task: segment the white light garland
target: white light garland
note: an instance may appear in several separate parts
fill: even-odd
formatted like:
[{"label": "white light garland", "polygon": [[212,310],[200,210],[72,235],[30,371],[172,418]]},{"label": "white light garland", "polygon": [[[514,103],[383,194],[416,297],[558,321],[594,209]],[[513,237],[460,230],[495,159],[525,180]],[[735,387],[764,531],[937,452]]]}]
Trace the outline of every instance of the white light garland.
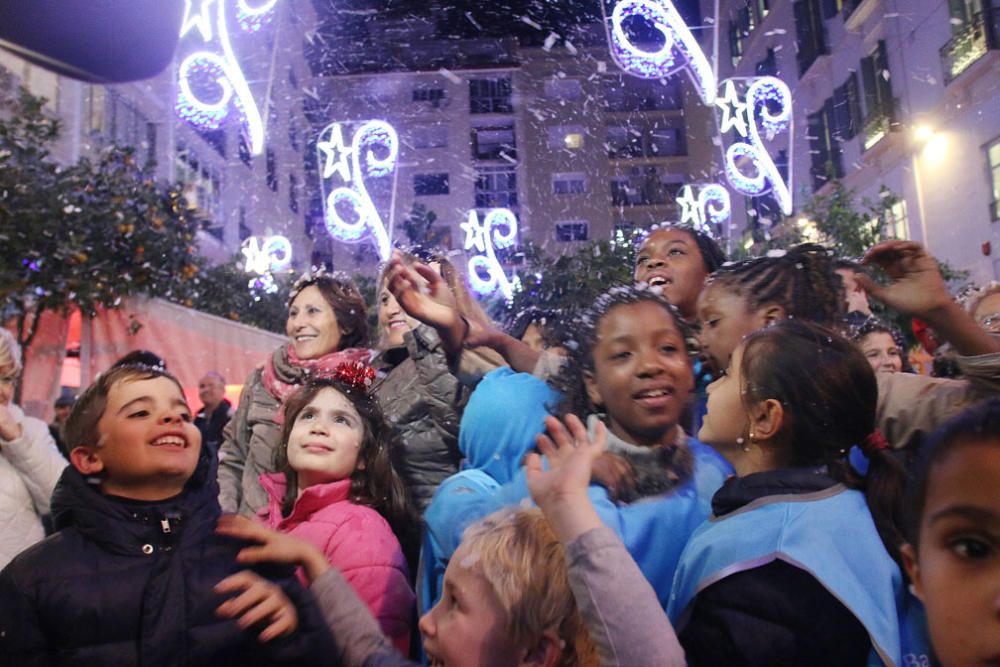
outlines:
[{"label": "white light garland", "polygon": [[[366,186],[366,180],[395,176],[399,146],[397,134],[393,127],[384,121],[375,120],[364,122],[353,135],[350,145],[344,142],[344,123],[330,123],[320,134],[317,143],[317,151],[321,172],[324,208],[324,221],[329,232],[334,237],[347,242],[358,242],[368,234],[372,237],[378,250],[381,261],[388,261],[391,251],[391,244],[387,228]],[[346,207],[357,217],[353,222],[345,219],[340,212]],[[379,148],[380,156],[374,149]]]},{"label": "white light garland", "polygon": [[729,219],[731,212],[731,202],[729,192],[721,185],[713,183],[699,186],[697,197],[695,193],[695,187],[688,185],[682,187],[676,200],[681,209],[681,224],[690,224],[699,230],[714,235],[716,231],[709,225],[721,225]]},{"label": "white light garland", "polygon": [[[711,64],[671,0],[620,0],[615,4],[610,17],[606,16],[606,8],[602,0],[611,52],[617,64],[625,71],[638,77],[658,79],[667,78],[681,69],[686,68],[704,104],[711,104],[716,95],[717,79]],[[647,51],[631,41],[624,27],[625,21],[631,18],[639,18],[651,24],[663,37],[664,44],[656,51]]]},{"label": "white light garland", "polygon": [[277,235],[268,237],[249,237],[244,243],[241,252],[246,259],[245,272],[261,275],[278,272],[285,270],[290,266],[292,258],[292,245],[286,237]]},{"label": "white light garland", "polygon": [[509,280],[496,255],[495,250],[507,248],[515,244],[518,232],[517,217],[508,208],[490,209],[481,224],[477,211],[470,211],[467,221],[461,224],[461,228],[466,234],[464,246],[466,250],[476,250],[479,254],[472,256],[468,263],[468,277],[471,288],[480,295],[487,295],[499,290],[508,301],[512,299],[516,281]]},{"label": "white light garland", "polygon": [[[226,0],[185,0],[185,10],[180,33],[181,40],[196,30],[202,41],[212,48],[191,53],[182,60],[178,75],[178,93],[175,105],[176,112],[184,120],[203,129],[213,130],[221,127],[234,108],[242,117],[251,154],[262,154],[264,146],[264,124],[257,104],[250,90],[248,82],[235,56],[229,35]],[[258,30],[271,15],[278,0],[268,0],[262,6],[250,7],[245,0],[237,0],[237,19],[242,29],[250,32]],[[199,88],[207,85],[218,87],[218,94],[212,99],[205,99]]]}]

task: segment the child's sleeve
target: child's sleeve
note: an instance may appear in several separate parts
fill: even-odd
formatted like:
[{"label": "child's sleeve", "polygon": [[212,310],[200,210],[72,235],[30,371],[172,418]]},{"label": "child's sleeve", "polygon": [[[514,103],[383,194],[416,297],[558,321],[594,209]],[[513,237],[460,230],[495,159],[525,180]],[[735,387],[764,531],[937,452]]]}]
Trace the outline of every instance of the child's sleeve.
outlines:
[{"label": "child's sleeve", "polygon": [[0,667],[43,665],[50,664],[46,641],[40,626],[34,602],[17,583],[14,572],[9,567],[0,572],[0,639]]},{"label": "child's sleeve", "polygon": [[261,645],[261,651],[266,657],[267,664],[312,666],[326,663],[336,650],[336,646],[328,626],[317,602],[311,593],[303,588],[294,575],[286,578],[272,581],[279,586],[295,607],[298,615],[298,626],[296,631],[288,636],[272,640]]}]

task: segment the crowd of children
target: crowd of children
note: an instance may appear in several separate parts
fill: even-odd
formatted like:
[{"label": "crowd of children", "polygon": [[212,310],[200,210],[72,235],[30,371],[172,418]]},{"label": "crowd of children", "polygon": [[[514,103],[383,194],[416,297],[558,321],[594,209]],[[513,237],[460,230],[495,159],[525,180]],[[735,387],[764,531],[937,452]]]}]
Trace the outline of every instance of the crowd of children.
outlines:
[{"label": "crowd of children", "polygon": [[[288,308],[287,342],[249,376],[217,457],[204,447],[179,384],[164,369],[127,362],[105,372],[80,395],[63,429],[70,465],[9,399],[20,353],[0,342],[0,467],[20,511],[3,518],[0,584],[0,664],[248,664],[498,666],[685,665],[1000,665],[1000,338],[995,337],[995,291],[976,294],[968,312],[951,297],[934,260],[916,243],[892,240],[872,248],[860,263],[841,262],[822,246],[811,244],[732,264],[706,234],[682,226],[653,229],[638,249],[633,285],[614,285],[572,319],[542,310],[504,332],[483,315],[445,258],[395,254],[378,281],[378,352],[369,351],[365,302],[351,281],[318,270],[295,285]],[[961,377],[941,378],[911,372],[901,330],[872,314],[867,298],[919,321],[947,346]]]}]

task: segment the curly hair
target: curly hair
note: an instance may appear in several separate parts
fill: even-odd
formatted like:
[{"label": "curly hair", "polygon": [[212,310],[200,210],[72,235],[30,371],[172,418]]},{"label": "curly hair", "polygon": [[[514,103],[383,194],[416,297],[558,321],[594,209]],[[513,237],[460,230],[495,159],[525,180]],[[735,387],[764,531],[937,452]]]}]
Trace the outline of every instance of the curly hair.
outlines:
[{"label": "curly hair", "polygon": [[344,349],[367,346],[369,336],[369,327],[367,319],[367,307],[364,299],[357,287],[346,275],[328,273],[321,270],[315,270],[304,275],[294,283],[289,294],[288,305],[289,310],[297,297],[306,287],[315,286],[332,309],[341,334],[340,349]]},{"label": "curly hair", "polygon": [[844,316],[845,304],[843,283],[835,269],[833,252],[818,244],[807,243],[796,246],[786,251],[723,266],[708,279],[711,284],[720,286],[746,298],[748,309],[752,311],[769,304],[781,305],[788,317],[815,322],[832,328],[839,327]]},{"label": "curly hair", "polygon": [[565,644],[557,665],[561,667],[595,667],[599,664],[596,649],[589,636],[570,587],[564,548],[539,509],[515,510],[505,509],[495,513],[470,526],[464,534],[461,547],[470,553],[468,567],[476,568],[491,585],[505,612],[505,636],[511,644],[525,645],[540,637],[547,630],[553,629]]},{"label": "curly hair", "polygon": [[566,325],[567,338],[561,342],[567,353],[567,358],[558,374],[549,380],[551,387],[563,397],[557,409],[559,414],[575,414],[583,420],[596,411],[586,390],[585,374],[594,372],[593,349],[597,343],[599,327],[605,316],[617,306],[651,302],[661,306],[670,317],[685,341],[685,348],[688,355],[693,355],[692,332],[676,308],[668,302],[658,289],[643,285],[614,287],[598,297],[590,308]]},{"label": "curly hair", "polygon": [[912,373],[913,371],[906,353],[908,346],[902,331],[896,327],[874,316],[870,316],[858,324],[850,327],[847,332],[849,339],[859,347],[865,336],[875,333],[885,333],[890,335],[899,351],[902,362],[902,372]]},{"label": "curly hair", "polygon": [[309,380],[283,403],[284,416],[279,447],[275,451],[274,468],[286,475],[286,491],[282,503],[282,511],[285,516],[290,514],[298,495],[298,479],[296,471],[289,464],[287,453],[289,437],[299,415],[324,389],[333,389],[346,398],[358,412],[364,429],[364,433],[356,467],[350,476],[351,484],[349,495],[351,502],[373,508],[381,514],[395,530],[405,528],[410,519],[410,512],[403,484],[390,463],[390,441],[392,432],[376,399],[364,390],[333,379],[321,378]]}]

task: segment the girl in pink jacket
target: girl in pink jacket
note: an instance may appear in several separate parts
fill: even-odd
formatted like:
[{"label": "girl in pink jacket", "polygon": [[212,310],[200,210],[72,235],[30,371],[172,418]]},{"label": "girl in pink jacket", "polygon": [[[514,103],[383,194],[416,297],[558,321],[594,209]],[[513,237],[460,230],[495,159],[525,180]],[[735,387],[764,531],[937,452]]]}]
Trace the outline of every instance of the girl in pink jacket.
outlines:
[{"label": "girl in pink jacket", "polygon": [[375,399],[366,392],[375,372],[370,368],[355,364],[340,366],[332,377],[311,380],[284,402],[281,444],[277,453],[276,469],[283,472],[261,475],[260,482],[269,495],[269,505],[259,513],[266,525],[305,540],[322,550],[332,566],[339,570],[366,604],[384,632],[400,650],[407,653],[415,600],[401,545],[389,524],[398,525],[408,518],[403,486],[390,464],[388,441],[391,432]]}]

